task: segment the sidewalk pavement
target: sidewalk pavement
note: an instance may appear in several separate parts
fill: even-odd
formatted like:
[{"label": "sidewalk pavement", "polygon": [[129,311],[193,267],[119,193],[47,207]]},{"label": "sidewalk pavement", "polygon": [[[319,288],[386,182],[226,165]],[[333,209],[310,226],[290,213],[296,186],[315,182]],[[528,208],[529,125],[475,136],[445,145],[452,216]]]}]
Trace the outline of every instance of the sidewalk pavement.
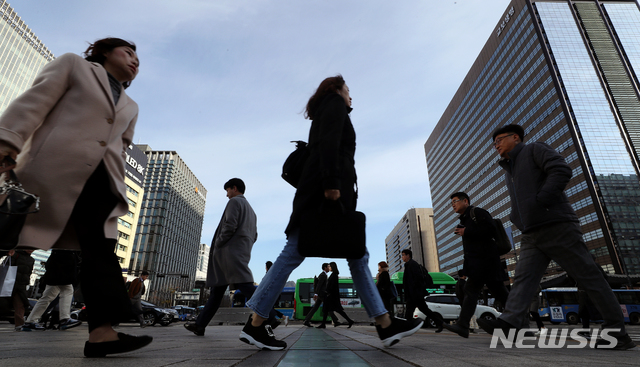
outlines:
[{"label": "sidewalk pavement", "polygon": [[[199,337],[185,330],[180,322],[166,327],[158,326],[141,329],[132,324],[122,324],[117,331],[133,334],[146,334],[154,337],[153,343],[139,351],[95,359],[83,358],[83,347],[87,337],[86,324],[66,331],[24,332],[13,332],[13,325],[0,322],[0,366],[45,366],[49,367],[100,366],[133,366],[137,367],[158,366],[184,367],[251,366],[367,366],[394,367],[417,366],[506,366],[510,367],[541,366],[637,366],[640,359],[640,348],[624,351],[561,348],[552,350],[535,348],[531,349],[504,348],[501,344],[495,349],[490,348],[491,336],[481,331],[465,339],[447,331],[437,334],[431,329],[423,329],[390,348],[384,348],[378,338],[374,327],[365,322],[348,329],[344,326],[322,329],[308,328],[297,321],[290,323],[288,327],[280,326],[274,331],[277,337],[286,341],[289,346],[283,351],[263,351],[237,340],[243,326],[208,326],[204,337]],[[640,326],[629,326],[628,330],[632,338],[640,345]],[[547,325],[551,328],[562,327]]]}]

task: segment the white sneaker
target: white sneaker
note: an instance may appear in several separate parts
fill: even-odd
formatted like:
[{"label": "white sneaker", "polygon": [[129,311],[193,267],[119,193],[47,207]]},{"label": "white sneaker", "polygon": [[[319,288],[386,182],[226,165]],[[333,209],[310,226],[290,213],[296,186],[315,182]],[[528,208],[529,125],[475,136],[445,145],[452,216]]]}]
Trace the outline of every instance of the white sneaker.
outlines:
[{"label": "white sneaker", "polygon": [[536,331],[534,335],[537,336],[543,336],[547,333],[547,329],[545,328],[543,328],[541,329],[537,331]]},{"label": "white sneaker", "polygon": [[284,316],[283,319],[283,320],[285,327],[287,327],[289,322],[289,318],[288,316]]}]

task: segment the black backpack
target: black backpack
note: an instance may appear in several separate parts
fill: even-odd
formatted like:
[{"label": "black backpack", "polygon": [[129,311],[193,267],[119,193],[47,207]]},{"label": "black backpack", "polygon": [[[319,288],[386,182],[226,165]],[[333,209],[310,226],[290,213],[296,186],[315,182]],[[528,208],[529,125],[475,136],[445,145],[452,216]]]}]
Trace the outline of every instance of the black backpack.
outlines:
[{"label": "black backpack", "polygon": [[292,143],[296,143],[296,149],[288,157],[285,161],[281,177],[295,188],[298,186],[304,167],[306,161],[309,156],[309,152],[306,141],[291,141]]},{"label": "black backpack", "polygon": [[421,272],[423,283],[425,288],[432,288],[434,284],[433,280],[428,271],[423,265],[418,263]]},{"label": "black backpack", "polygon": [[[496,231],[496,236],[493,238],[497,246],[498,253],[500,256],[504,255],[508,253],[512,250],[512,246],[508,236],[501,220],[493,217],[492,221]],[[476,208],[472,206],[470,213],[472,220],[477,223],[477,221],[474,210]]]}]

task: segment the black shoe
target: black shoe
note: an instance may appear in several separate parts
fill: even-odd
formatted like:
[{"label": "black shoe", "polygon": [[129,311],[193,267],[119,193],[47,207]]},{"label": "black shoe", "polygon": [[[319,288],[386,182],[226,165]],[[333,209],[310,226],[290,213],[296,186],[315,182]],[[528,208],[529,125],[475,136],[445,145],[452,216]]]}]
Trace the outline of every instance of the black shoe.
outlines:
[{"label": "black shoe", "polygon": [[611,348],[612,343],[609,341],[604,339],[600,339],[596,341],[595,348],[602,349],[623,350],[627,350],[635,347],[636,345],[627,333],[623,336],[614,337],[618,340],[617,341],[616,345]]},{"label": "black shoe", "polygon": [[204,336],[205,330],[205,328],[200,327],[195,323],[185,323],[184,325],[185,329],[186,329],[194,333],[195,335],[200,336]]},{"label": "black shoe", "polygon": [[439,333],[443,331],[444,323],[445,322],[441,322],[437,327],[437,330],[436,328],[435,333]]},{"label": "black shoe", "polygon": [[344,324],[338,321],[337,321],[333,323],[334,327],[338,327],[339,326]]},{"label": "black shoe", "polygon": [[348,324],[348,328],[350,328],[356,323],[352,320],[349,320]]},{"label": "black shoe", "polygon": [[85,357],[104,357],[108,354],[113,354],[129,352],[139,349],[151,343],[153,339],[151,336],[135,336],[122,333],[117,333],[119,340],[113,341],[94,343],[86,342],[85,344],[84,353]]},{"label": "black shoe", "polygon": [[276,329],[281,323],[280,321],[276,320],[274,320],[271,324],[272,329]]},{"label": "black shoe", "polygon": [[307,327],[312,327],[312,325],[308,322],[304,322],[303,325]]},{"label": "black shoe", "polygon": [[29,322],[31,323],[26,323],[23,325],[22,326],[20,331],[45,331],[46,329],[42,324],[34,322]]},{"label": "black shoe", "polygon": [[493,335],[494,329],[502,329],[505,335],[509,335],[510,329],[516,329],[516,334],[519,329],[501,319],[491,320],[486,319],[482,318],[478,318],[477,321],[479,326],[486,332]]},{"label": "black shoe", "polygon": [[451,324],[444,324],[443,327],[450,331],[455,333],[462,337],[467,338],[469,337],[469,329],[457,324],[449,325]]},{"label": "black shoe", "polygon": [[415,320],[407,320],[391,317],[391,324],[388,328],[383,328],[379,325],[376,325],[376,330],[384,346],[389,347],[399,342],[404,337],[410,336],[421,328],[423,321],[419,319]]},{"label": "black shoe", "polygon": [[524,336],[527,337],[536,337],[535,332],[531,331],[525,331]]},{"label": "black shoe", "polygon": [[315,328],[322,329],[326,328],[326,324],[323,323],[321,324]]},{"label": "black shoe", "polygon": [[287,346],[286,342],[276,339],[270,326],[266,320],[258,328],[251,325],[252,318],[251,315],[239,336],[239,339],[247,344],[254,345],[263,350],[284,350]]},{"label": "black shoe", "polygon": [[60,330],[65,330],[78,326],[82,324],[82,321],[74,319],[69,318],[60,322],[59,327]]}]

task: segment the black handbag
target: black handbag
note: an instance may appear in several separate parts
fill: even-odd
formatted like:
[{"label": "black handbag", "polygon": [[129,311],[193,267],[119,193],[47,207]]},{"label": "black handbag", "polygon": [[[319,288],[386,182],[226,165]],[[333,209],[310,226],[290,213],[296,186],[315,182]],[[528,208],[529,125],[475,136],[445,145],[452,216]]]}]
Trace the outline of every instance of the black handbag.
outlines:
[{"label": "black handbag", "polygon": [[309,257],[359,259],[363,257],[366,252],[366,238],[365,234],[366,220],[363,212],[346,210],[340,201],[325,200],[320,209],[302,214],[301,218],[298,243],[298,251],[302,256]]},{"label": "black handbag", "polygon": [[297,187],[301,177],[305,162],[309,156],[309,152],[306,141],[291,141],[292,143],[296,143],[296,150],[289,155],[283,166],[283,172],[281,177],[295,188]]},{"label": "black handbag", "polygon": [[39,199],[37,196],[24,191],[14,171],[11,170],[7,172],[9,177],[0,187],[0,250],[10,250],[15,248],[18,244],[19,236],[26,219],[27,214],[35,213],[39,211]]}]

